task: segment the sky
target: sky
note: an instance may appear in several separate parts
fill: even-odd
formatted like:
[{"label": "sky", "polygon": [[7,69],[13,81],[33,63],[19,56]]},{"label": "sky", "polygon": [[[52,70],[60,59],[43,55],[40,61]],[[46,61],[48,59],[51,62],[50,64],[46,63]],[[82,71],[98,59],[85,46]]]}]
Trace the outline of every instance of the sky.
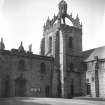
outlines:
[{"label": "sky", "polygon": [[[23,41],[23,45],[25,50],[27,51],[30,44],[32,44],[32,47],[33,53],[38,54],[40,50],[40,43],[43,36],[43,26],[46,21],[49,15],[50,19],[52,19],[53,15],[58,13],[58,3],[62,0],[0,0],[0,38],[3,37],[5,45],[5,49],[10,50],[13,48],[16,48],[16,50],[19,46],[21,41]],[[67,13],[70,14],[72,13],[75,18],[78,13],[81,23],[82,21],[83,26],[82,30],[83,34],[83,50],[86,50],[102,46],[105,46],[105,4],[105,0],[64,0],[67,2],[68,6],[68,8]]]}]

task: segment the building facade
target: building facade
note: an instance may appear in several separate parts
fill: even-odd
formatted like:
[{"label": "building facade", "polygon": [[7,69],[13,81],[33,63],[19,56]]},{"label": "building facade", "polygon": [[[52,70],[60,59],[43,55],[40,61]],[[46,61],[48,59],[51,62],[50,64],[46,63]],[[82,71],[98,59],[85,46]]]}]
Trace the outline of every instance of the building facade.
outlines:
[{"label": "building facade", "polygon": [[[90,95],[94,97],[105,97],[105,78],[104,67],[105,63],[104,62],[105,58],[104,54],[105,50],[105,47],[94,49],[87,51],[82,52],[82,25],[80,22],[78,15],[74,19],[71,13],[70,16],[67,12],[67,3],[63,0],[61,0],[59,4],[58,5],[58,14],[53,16],[52,20],[48,18],[43,28],[43,37],[41,42],[41,46],[40,55],[33,54],[32,51],[32,45],[29,46],[29,51],[25,51],[22,42],[21,43],[18,49],[13,49],[9,51],[5,49],[5,43],[4,45],[3,39],[1,39],[0,46],[0,97],[13,97],[17,96],[26,97],[60,97],[69,98],[77,96],[86,95]],[[67,25],[66,21],[66,17],[73,24],[71,25]]]},{"label": "building facade", "polygon": [[105,46],[101,47],[93,49],[83,52],[84,60],[84,64],[85,62],[86,66],[85,68],[87,72],[86,73],[86,78],[87,90],[87,94],[93,97],[100,97],[105,98]]},{"label": "building facade", "polygon": [[10,51],[4,49],[3,45],[4,45],[3,41],[1,41],[0,52],[0,97],[11,97],[18,96],[16,97],[22,96],[20,97],[25,96],[23,97],[27,96],[32,97],[30,96],[41,97],[47,97],[51,96],[51,94],[52,80],[51,82],[54,61],[53,58],[49,57],[41,56],[33,54],[29,51],[27,52],[25,51],[23,46],[22,43],[18,49],[13,49]]},{"label": "building facade", "polygon": [[[83,95],[86,93],[85,82],[85,72],[82,68],[82,29],[82,24],[80,23],[78,15],[77,16],[76,18],[73,18],[71,14],[70,16],[67,12],[67,3],[63,0],[58,4],[58,10],[59,10],[57,15],[54,15],[52,19],[49,19],[49,16],[44,26],[44,30],[41,49],[41,54],[45,56],[50,56],[54,58],[54,62],[53,85],[52,92],[55,97],[57,93],[58,96],[65,97],[70,97]],[[69,19],[69,20],[72,24],[72,26],[66,24],[65,18]]]}]

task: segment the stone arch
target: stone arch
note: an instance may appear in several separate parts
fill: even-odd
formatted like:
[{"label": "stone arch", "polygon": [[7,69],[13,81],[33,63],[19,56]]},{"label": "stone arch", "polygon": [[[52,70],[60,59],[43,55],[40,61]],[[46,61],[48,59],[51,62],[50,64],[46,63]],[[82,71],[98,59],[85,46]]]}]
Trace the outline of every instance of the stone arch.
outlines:
[{"label": "stone arch", "polygon": [[68,15],[68,13],[66,16],[72,23],[74,27],[74,18],[73,20],[72,15]]}]

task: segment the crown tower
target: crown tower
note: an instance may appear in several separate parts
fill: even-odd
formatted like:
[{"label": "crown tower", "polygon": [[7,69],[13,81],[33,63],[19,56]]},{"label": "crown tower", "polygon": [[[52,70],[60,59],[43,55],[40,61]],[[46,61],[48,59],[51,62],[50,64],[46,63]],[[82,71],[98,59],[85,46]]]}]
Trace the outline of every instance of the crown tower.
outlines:
[{"label": "crown tower", "polygon": [[[82,87],[81,80],[81,71],[82,53],[82,24],[80,24],[80,21],[78,16],[78,14],[76,18],[73,18],[71,14],[70,16],[67,12],[67,5],[66,1],[62,0],[61,0],[59,4],[58,5],[58,10],[59,8],[58,14],[53,16],[53,19],[49,19],[49,16],[48,18],[43,28],[44,28],[43,37],[41,47],[41,54],[47,56],[51,56],[55,58],[54,70],[53,79],[53,86],[52,91],[59,96],[65,97],[69,97],[75,95],[75,94],[79,94],[84,90],[81,90],[81,85]],[[73,26],[66,25],[65,18],[67,18],[72,22]],[[62,21],[63,19],[63,23]]]}]

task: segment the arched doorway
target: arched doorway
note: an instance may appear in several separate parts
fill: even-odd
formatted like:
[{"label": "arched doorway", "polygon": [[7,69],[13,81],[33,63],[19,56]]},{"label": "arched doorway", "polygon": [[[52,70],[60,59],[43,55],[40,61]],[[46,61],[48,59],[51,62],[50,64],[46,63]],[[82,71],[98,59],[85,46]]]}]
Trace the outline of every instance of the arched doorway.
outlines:
[{"label": "arched doorway", "polygon": [[22,77],[24,76],[21,76],[15,80],[15,96],[23,97],[26,96],[26,80]]}]

